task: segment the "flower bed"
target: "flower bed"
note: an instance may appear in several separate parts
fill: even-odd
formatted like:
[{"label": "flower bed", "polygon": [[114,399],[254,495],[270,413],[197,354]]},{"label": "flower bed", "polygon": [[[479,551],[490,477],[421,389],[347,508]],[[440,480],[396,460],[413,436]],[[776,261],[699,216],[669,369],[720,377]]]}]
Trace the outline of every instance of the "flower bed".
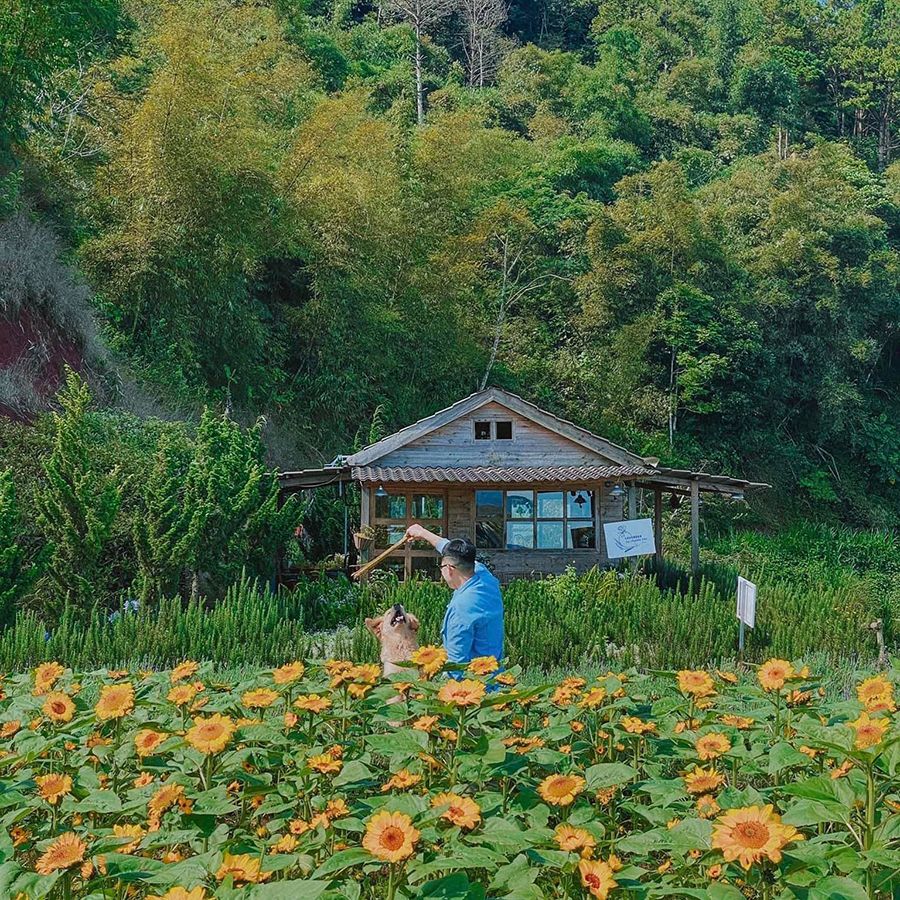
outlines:
[{"label": "flower bed", "polygon": [[442,650],[423,647],[411,672],[384,682],[375,666],[332,660],[322,665],[290,664],[236,684],[218,684],[206,669],[190,661],[164,673],[105,671],[78,676],[53,662],[4,681],[0,712],[0,882],[4,896],[199,899],[211,897],[310,898],[459,897],[701,897],[888,898],[900,885],[900,741],[891,680],[881,675],[861,681],[854,700],[827,701],[812,674],[776,658],[740,680],[733,672],[611,673],[589,684],[577,676],[544,687],[517,688],[515,668],[492,678],[494,660],[478,660],[457,680],[444,678]]}]

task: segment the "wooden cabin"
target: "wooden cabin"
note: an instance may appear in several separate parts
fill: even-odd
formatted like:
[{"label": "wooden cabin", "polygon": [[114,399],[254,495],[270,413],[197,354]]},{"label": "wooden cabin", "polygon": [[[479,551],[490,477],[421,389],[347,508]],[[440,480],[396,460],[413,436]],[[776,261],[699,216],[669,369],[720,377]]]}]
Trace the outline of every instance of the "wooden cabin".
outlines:
[{"label": "wooden cabin", "polygon": [[[652,504],[656,553],[661,558],[663,494],[674,494],[691,500],[695,567],[699,562],[699,509],[701,492],[724,494],[740,500],[751,481],[660,467],[656,458],[644,458],[504,390],[491,388],[474,394],[324,468],[282,474],[282,490],[289,491],[351,481],[361,486],[360,524],[374,526],[376,537],[363,558],[398,542],[413,521],[450,538],[468,537],[502,580],[562,572],[570,565],[580,572],[609,562],[602,525],[636,518],[639,492]],[[404,576],[420,573],[438,577],[437,556],[427,544],[406,544],[384,564]]]}]

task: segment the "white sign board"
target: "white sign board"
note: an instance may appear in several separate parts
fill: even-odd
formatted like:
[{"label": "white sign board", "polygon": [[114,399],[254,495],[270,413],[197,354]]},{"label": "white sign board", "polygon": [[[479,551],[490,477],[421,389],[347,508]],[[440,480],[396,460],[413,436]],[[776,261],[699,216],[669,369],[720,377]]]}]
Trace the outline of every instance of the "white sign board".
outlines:
[{"label": "white sign board", "polygon": [[607,555],[610,559],[652,554],[656,551],[653,530],[653,521],[649,518],[608,523],[604,523],[604,533],[607,550]]},{"label": "white sign board", "polygon": [[755,619],[757,587],[754,583],[738,575],[737,586],[737,618],[748,627],[754,628],[755,624]]}]

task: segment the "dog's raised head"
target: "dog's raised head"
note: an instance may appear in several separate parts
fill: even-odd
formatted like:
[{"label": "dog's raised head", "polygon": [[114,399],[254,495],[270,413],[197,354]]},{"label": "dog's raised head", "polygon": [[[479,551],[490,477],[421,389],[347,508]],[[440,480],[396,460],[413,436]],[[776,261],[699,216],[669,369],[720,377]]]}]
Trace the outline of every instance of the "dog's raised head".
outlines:
[{"label": "dog's raised head", "polygon": [[365,618],[365,625],[378,640],[381,648],[381,659],[385,676],[404,670],[395,664],[408,661],[418,646],[419,621],[415,615],[406,612],[400,603],[394,605],[377,618]]}]

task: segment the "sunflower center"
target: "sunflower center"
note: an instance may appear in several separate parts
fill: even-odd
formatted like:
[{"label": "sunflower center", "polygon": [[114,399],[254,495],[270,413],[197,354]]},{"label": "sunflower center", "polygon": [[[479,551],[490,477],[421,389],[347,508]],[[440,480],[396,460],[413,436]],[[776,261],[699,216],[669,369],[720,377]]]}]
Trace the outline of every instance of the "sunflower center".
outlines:
[{"label": "sunflower center", "polygon": [[592,888],[599,888],[601,885],[601,881],[598,875],[591,873],[585,876],[586,885]]},{"label": "sunflower center", "polygon": [[404,835],[401,829],[391,826],[382,831],[381,844],[387,849],[391,851],[399,850],[402,846],[404,842]]},{"label": "sunflower center", "polygon": [[564,796],[571,792],[573,785],[572,780],[561,776],[561,778],[553,780],[549,786],[550,793],[555,796]]},{"label": "sunflower center", "polygon": [[753,849],[758,849],[764,846],[768,840],[769,836],[769,830],[762,822],[744,822],[737,825],[735,829],[736,834],[741,844],[746,847]]}]

